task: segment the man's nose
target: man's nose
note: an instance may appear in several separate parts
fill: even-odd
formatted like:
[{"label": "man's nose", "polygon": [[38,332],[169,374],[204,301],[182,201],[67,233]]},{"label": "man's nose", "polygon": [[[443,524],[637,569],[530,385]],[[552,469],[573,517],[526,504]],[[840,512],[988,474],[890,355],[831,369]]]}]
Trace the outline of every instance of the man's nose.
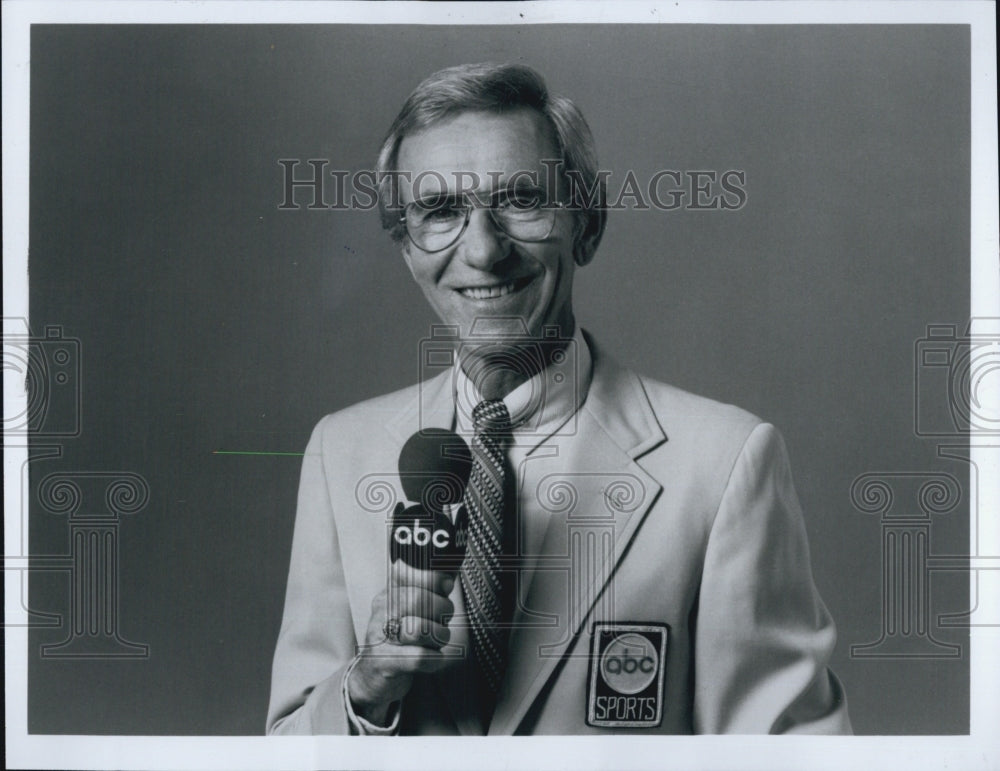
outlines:
[{"label": "man's nose", "polygon": [[469,222],[465,232],[460,240],[460,250],[463,260],[474,267],[483,270],[488,270],[497,262],[505,258],[509,250],[509,243],[504,233],[498,229],[487,208],[477,207],[471,212]]}]

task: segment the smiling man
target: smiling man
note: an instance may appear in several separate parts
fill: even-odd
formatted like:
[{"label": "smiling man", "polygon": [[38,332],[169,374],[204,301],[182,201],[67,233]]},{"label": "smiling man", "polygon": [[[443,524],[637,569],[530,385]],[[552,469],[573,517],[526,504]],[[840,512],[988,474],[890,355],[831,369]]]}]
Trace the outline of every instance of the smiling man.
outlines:
[{"label": "smiling man", "polygon": [[[571,101],[549,95],[539,74],[521,65],[466,65],[437,72],[416,88],[391,127],[379,158],[381,215],[417,284],[446,327],[451,366],[430,380],[325,417],[315,429],[304,458],[285,609],[273,667],[268,733],[490,734],[850,732],[845,697],[827,662],[835,641],[834,626],[813,584],[804,527],[782,439],[774,428],[747,413],[646,378],[620,366],[576,325],[572,301],[573,274],[593,258],[605,226],[604,197],[590,131]],[[395,478],[392,495],[371,496],[371,478],[388,479],[408,435],[462,437],[470,447],[461,497],[450,501],[399,531],[397,519],[408,485]],[[452,566],[398,560],[399,548],[422,540],[437,547],[465,542]]]},{"label": "smiling man", "polygon": [[[465,348],[479,360],[512,337],[540,339],[546,326],[570,337],[575,327],[571,300],[574,257],[584,216],[566,209],[566,181],[556,178],[556,190],[544,189],[548,170],[542,161],[557,161],[560,155],[550,124],[538,110],[523,107],[500,112],[466,111],[404,136],[398,147],[395,169],[405,213],[401,220],[408,237],[403,243],[403,254],[410,271],[439,318],[456,327],[460,339],[486,338],[495,344]],[[529,373],[515,367],[480,366],[488,381],[476,385],[503,398]],[[593,243],[578,246],[593,254]],[[595,242],[600,230],[594,230],[589,240]],[[466,373],[475,365],[466,360]]]}]

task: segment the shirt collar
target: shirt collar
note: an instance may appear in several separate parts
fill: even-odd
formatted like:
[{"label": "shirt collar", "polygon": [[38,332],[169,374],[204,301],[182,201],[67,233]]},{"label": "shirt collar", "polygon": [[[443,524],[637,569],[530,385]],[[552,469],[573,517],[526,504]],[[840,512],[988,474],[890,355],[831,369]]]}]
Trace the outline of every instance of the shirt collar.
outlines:
[{"label": "shirt collar", "polygon": [[[571,420],[586,397],[592,375],[592,357],[578,325],[562,357],[555,357],[548,367],[517,387],[503,398],[511,417],[513,440],[520,445],[536,446],[553,434],[565,431],[574,432],[576,422]],[[456,410],[455,429],[457,433],[471,437],[473,433],[472,409],[483,398],[456,360],[453,382],[455,387],[454,395]],[[543,339],[539,345],[547,345]]]}]

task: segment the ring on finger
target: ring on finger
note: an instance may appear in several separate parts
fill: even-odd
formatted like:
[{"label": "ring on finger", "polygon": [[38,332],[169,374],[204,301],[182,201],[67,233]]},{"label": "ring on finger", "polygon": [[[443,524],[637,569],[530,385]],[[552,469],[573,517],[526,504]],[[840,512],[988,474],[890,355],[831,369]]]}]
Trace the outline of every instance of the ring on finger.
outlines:
[{"label": "ring on finger", "polygon": [[395,644],[400,643],[401,622],[398,617],[389,617],[383,626],[383,632],[387,640]]}]

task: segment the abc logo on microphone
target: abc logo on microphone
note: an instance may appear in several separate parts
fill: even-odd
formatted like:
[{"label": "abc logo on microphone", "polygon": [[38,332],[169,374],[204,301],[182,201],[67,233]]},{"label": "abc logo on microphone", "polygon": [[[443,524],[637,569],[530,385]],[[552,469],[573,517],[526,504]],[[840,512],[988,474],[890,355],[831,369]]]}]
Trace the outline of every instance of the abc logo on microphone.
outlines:
[{"label": "abc logo on microphone", "polygon": [[393,562],[400,559],[407,564],[422,570],[434,570],[457,571],[460,566],[465,549],[466,528],[459,522],[457,527],[444,513],[430,513],[420,504],[404,507],[400,502],[393,517],[391,528],[390,558]]},{"label": "abc logo on microphone", "polygon": [[422,524],[418,516],[411,524],[401,523],[396,526],[393,532],[395,542],[401,547],[406,546],[430,547],[440,550],[448,549],[451,545],[454,534],[450,527],[443,527],[441,523],[430,523],[433,530]]},{"label": "abc logo on microphone", "polygon": [[658,726],[662,722],[664,685],[669,628],[666,624],[594,623],[591,645],[590,674],[588,681],[587,724],[596,727],[622,727],[649,728]]},{"label": "abc logo on microphone", "polygon": [[[458,572],[465,549],[466,527],[466,511],[460,505],[467,484],[472,462],[470,450],[464,440],[452,432],[443,429],[429,428],[415,434],[404,444],[399,459],[400,480],[405,496],[416,503],[408,506],[398,502],[392,518],[390,537],[390,557],[393,562],[400,559],[418,569]],[[454,524],[449,514],[450,509],[458,509]]]}]

